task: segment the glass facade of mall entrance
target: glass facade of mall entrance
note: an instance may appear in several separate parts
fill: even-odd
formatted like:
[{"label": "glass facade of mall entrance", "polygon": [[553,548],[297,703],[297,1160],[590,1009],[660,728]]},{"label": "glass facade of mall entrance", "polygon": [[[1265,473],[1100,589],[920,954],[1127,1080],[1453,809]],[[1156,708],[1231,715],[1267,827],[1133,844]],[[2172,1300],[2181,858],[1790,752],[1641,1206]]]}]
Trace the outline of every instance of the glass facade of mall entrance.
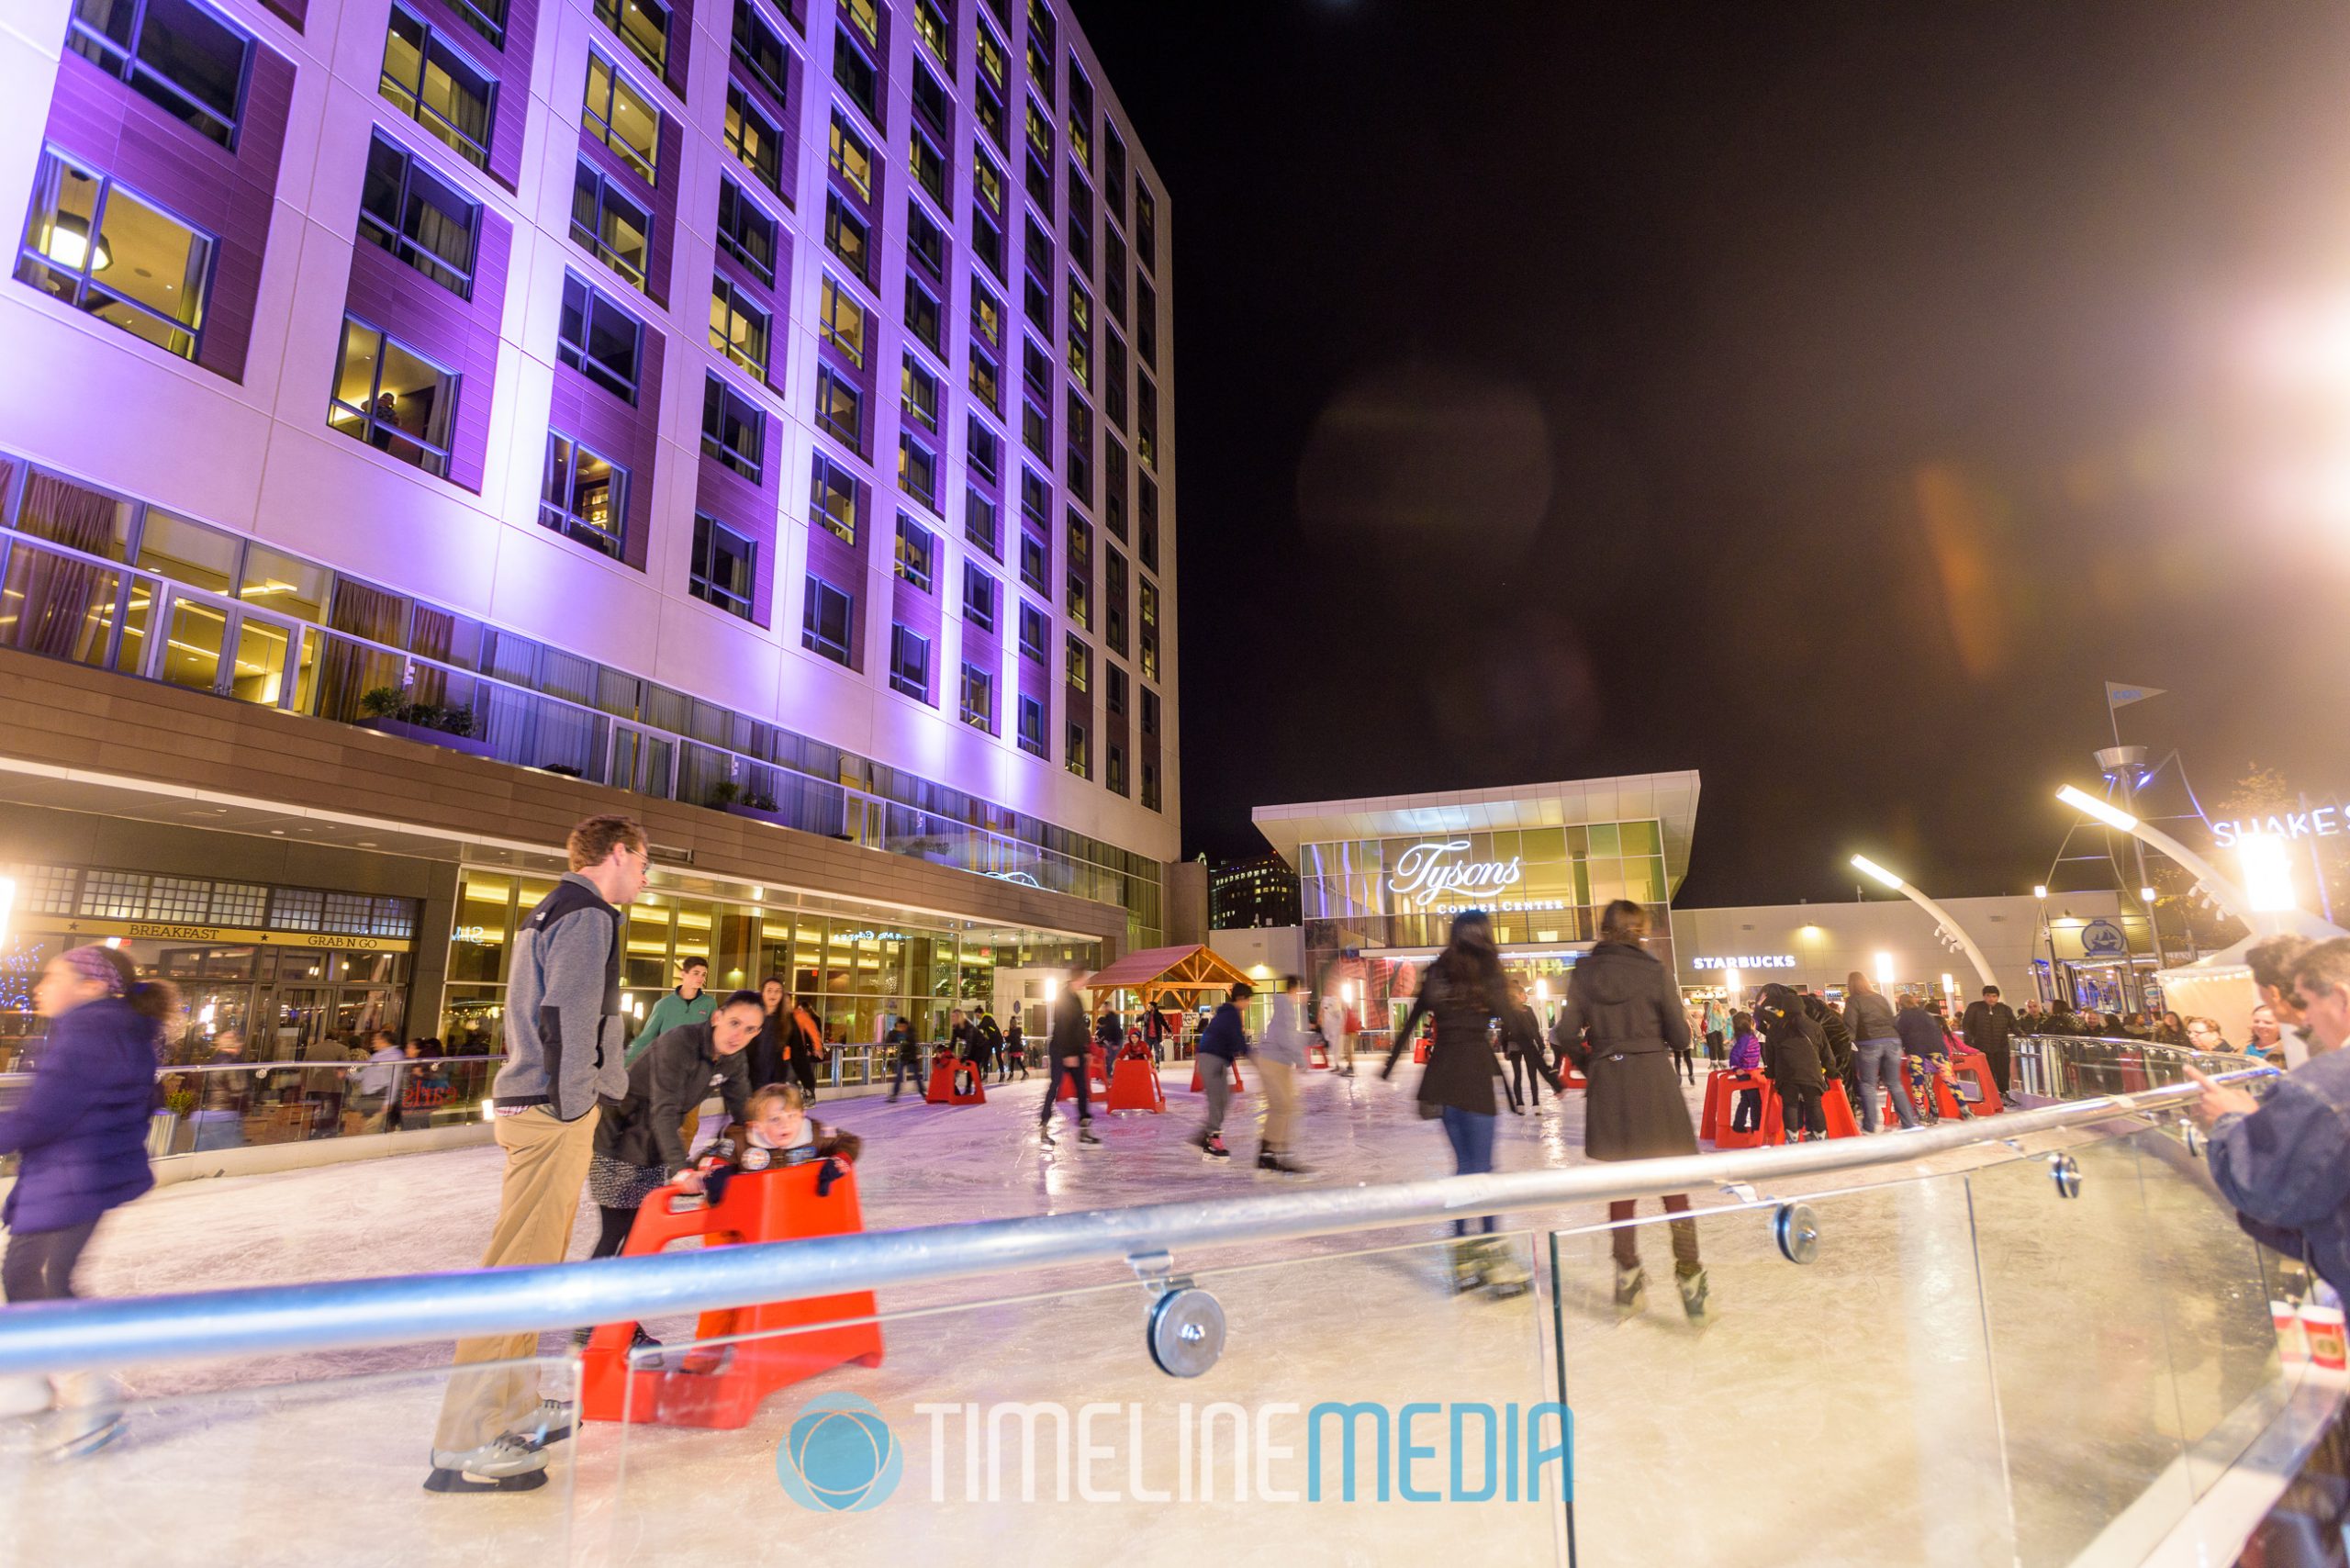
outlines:
[{"label": "glass facade of mall entrance", "polygon": [[[898,1015],[910,1016],[923,1042],[944,1038],[949,1011],[959,1006],[993,1008],[1007,1022],[1013,1007],[1025,1007],[1032,1021],[1048,979],[1059,978],[1071,965],[1098,966],[1101,944],[1094,940],[845,904],[816,895],[768,890],[755,902],[652,890],[630,908],[623,974],[624,1005],[640,1019],[677,980],[678,964],[694,956],[709,960],[712,991],[756,990],[768,976],[781,977],[794,1000],[817,1017],[831,1043],[875,1044]],[[553,879],[467,868],[461,880],[441,1034],[452,1053],[497,1052],[509,960],[516,924],[553,887]]]},{"label": "glass facade of mall entrance", "polygon": [[1298,854],[1304,943],[1309,972],[1317,984],[1353,985],[1368,1028],[1392,1027],[1388,1003],[1416,994],[1420,966],[1443,946],[1452,916],[1470,908],[1489,913],[1509,971],[1531,1004],[1560,1000],[1575,957],[1597,939],[1600,914],[1609,902],[1625,897],[1648,906],[1652,919],[1650,949],[1672,970],[1673,958],[1662,831],[1657,819],[1489,832],[1438,833],[1301,844]]}]

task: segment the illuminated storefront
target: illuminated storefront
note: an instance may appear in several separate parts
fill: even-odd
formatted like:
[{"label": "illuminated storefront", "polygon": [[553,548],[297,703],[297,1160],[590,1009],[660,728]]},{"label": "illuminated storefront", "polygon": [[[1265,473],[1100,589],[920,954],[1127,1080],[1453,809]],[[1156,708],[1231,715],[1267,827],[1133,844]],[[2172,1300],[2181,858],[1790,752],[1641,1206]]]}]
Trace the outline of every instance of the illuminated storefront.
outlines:
[{"label": "illuminated storefront", "polygon": [[1420,967],[1441,948],[1453,915],[1470,908],[1490,913],[1512,979],[1534,1004],[1562,997],[1566,972],[1596,940],[1603,908],[1619,897],[1648,905],[1651,918],[1651,950],[1670,966],[1675,960],[1670,898],[1684,874],[1699,782],[1695,772],[1261,809],[1254,814],[1259,830],[1299,874],[1306,969],[1315,983],[1354,988],[1368,1026],[1385,1027],[1391,1002],[1416,993]]}]

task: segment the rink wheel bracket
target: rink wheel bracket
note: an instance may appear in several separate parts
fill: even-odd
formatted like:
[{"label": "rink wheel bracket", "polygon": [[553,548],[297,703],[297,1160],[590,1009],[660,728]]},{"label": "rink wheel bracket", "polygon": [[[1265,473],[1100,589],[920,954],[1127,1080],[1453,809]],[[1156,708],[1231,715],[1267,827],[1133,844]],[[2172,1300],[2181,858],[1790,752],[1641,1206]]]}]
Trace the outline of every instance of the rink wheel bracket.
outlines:
[{"label": "rink wheel bracket", "polygon": [[1133,1255],[1126,1260],[1152,1295],[1146,1320],[1146,1343],[1155,1365],[1170,1377],[1195,1378],[1212,1369],[1220,1359],[1226,1337],[1226,1319],[1220,1303],[1212,1293],[1196,1286],[1189,1276],[1175,1274],[1170,1254],[1159,1251]]},{"label": "rink wheel bracket", "polygon": [[1780,1251],[1790,1261],[1800,1265],[1811,1263],[1817,1258],[1820,1234],[1816,1215],[1808,1204],[1798,1202],[1782,1203],[1775,1211],[1773,1225],[1774,1237]]}]

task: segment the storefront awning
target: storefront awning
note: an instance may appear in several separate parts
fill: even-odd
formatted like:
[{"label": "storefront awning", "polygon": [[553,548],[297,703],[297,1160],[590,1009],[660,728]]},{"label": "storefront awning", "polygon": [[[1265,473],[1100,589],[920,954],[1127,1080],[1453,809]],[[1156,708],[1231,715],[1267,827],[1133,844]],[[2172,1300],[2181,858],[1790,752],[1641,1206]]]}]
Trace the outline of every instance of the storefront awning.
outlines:
[{"label": "storefront awning", "polygon": [[1249,983],[1248,974],[1204,946],[1190,945],[1146,949],[1128,954],[1093,974],[1085,983],[1085,990],[1095,992],[1120,990],[1194,991],[1225,991],[1237,984]]}]

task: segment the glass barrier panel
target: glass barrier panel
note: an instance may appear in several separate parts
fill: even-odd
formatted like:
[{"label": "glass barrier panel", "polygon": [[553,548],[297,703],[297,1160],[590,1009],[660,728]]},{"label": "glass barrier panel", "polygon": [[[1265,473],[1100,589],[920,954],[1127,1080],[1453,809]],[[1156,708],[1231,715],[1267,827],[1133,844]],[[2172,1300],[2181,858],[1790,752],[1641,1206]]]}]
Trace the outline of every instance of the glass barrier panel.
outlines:
[{"label": "glass barrier panel", "polygon": [[[62,1380],[72,1406],[0,1422],[0,1562],[173,1565],[335,1563],[340,1568],[409,1568],[416,1563],[560,1563],[571,1560],[576,1470],[583,1462],[573,1440],[547,1443],[544,1480],[533,1488],[470,1498],[426,1490],[431,1443],[453,1372],[445,1366],[207,1392],[142,1394],[95,1375]],[[497,1372],[536,1375],[541,1397],[573,1398],[576,1361],[549,1358],[492,1364]],[[109,1440],[88,1451],[57,1458],[55,1445],[95,1434],[113,1416],[121,1423]]]},{"label": "glass barrier panel", "polygon": [[[1654,1200],[1640,1200],[1632,1223],[1554,1234],[1549,1250],[1561,1396],[1574,1412],[1576,1462],[1572,1527],[1580,1564],[1684,1562],[1777,1568],[1788,1563],[1967,1564],[2009,1561],[2014,1541],[2001,1489],[1994,1381],[1984,1335],[1964,1178],[1951,1174],[1800,1198],[1818,1238],[1810,1263],[1794,1263],[1779,1247],[1776,1205],[1701,1209],[1674,1234]],[[1707,1282],[1703,1327],[1684,1310],[1675,1244],[1684,1257],[1693,1246]],[[1618,1260],[1628,1245],[1646,1281],[1637,1306],[1619,1293]]]},{"label": "glass barrier panel", "polygon": [[[652,1325],[668,1342],[624,1376],[617,1368],[626,1328],[607,1328],[586,1373],[591,1412],[602,1376],[621,1379],[605,1408],[625,1414],[605,1560],[615,1567],[672,1561],[677,1541],[708,1529],[714,1499],[722,1499],[733,1540],[788,1544],[796,1560],[819,1562],[1097,1564],[1104,1561],[1439,1562],[1472,1537],[1482,1556],[1516,1562],[1564,1562],[1561,1492],[1568,1467],[1566,1422],[1546,1391],[1528,1235],[1516,1232],[1493,1242],[1514,1261],[1516,1294],[1453,1294],[1451,1243],[1427,1241],[1188,1272],[1189,1291],[1162,1297],[1136,1281],[906,1310],[820,1327],[695,1338],[722,1321]],[[1222,1307],[1222,1350],[1193,1377],[1172,1377],[1155,1364],[1146,1334],[1157,1301],[1169,1354],[1193,1354],[1215,1331],[1186,1315],[1203,1294]],[[779,1381],[762,1399],[754,1378]]]},{"label": "glass barrier panel", "polygon": [[2018,1568],[2069,1563],[2093,1544],[2114,1561],[2138,1562],[2192,1505],[2180,1431],[2180,1408],[2163,1305],[2169,1289],[2154,1238],[2129,1118],[2051,1140],[2078,1168],[2078,1196],[2063,1196],[2048,1153],[1975,1170],[1968,1178],[2014,1516]]},{"label": "glass barrier panel", "polygon": [[2202,1158],[2170,1130],[2152,1129],[2132,1137],[2151,1227],[2150,1282],[2163,1313],[2179,1404],[2179,1426],[2195,1496],[2201,1497],[2283,1408],[2289,1393],[2268,1302],[2283,1294],[2273,1258],[2244,1233],[2211,1182]]}]

